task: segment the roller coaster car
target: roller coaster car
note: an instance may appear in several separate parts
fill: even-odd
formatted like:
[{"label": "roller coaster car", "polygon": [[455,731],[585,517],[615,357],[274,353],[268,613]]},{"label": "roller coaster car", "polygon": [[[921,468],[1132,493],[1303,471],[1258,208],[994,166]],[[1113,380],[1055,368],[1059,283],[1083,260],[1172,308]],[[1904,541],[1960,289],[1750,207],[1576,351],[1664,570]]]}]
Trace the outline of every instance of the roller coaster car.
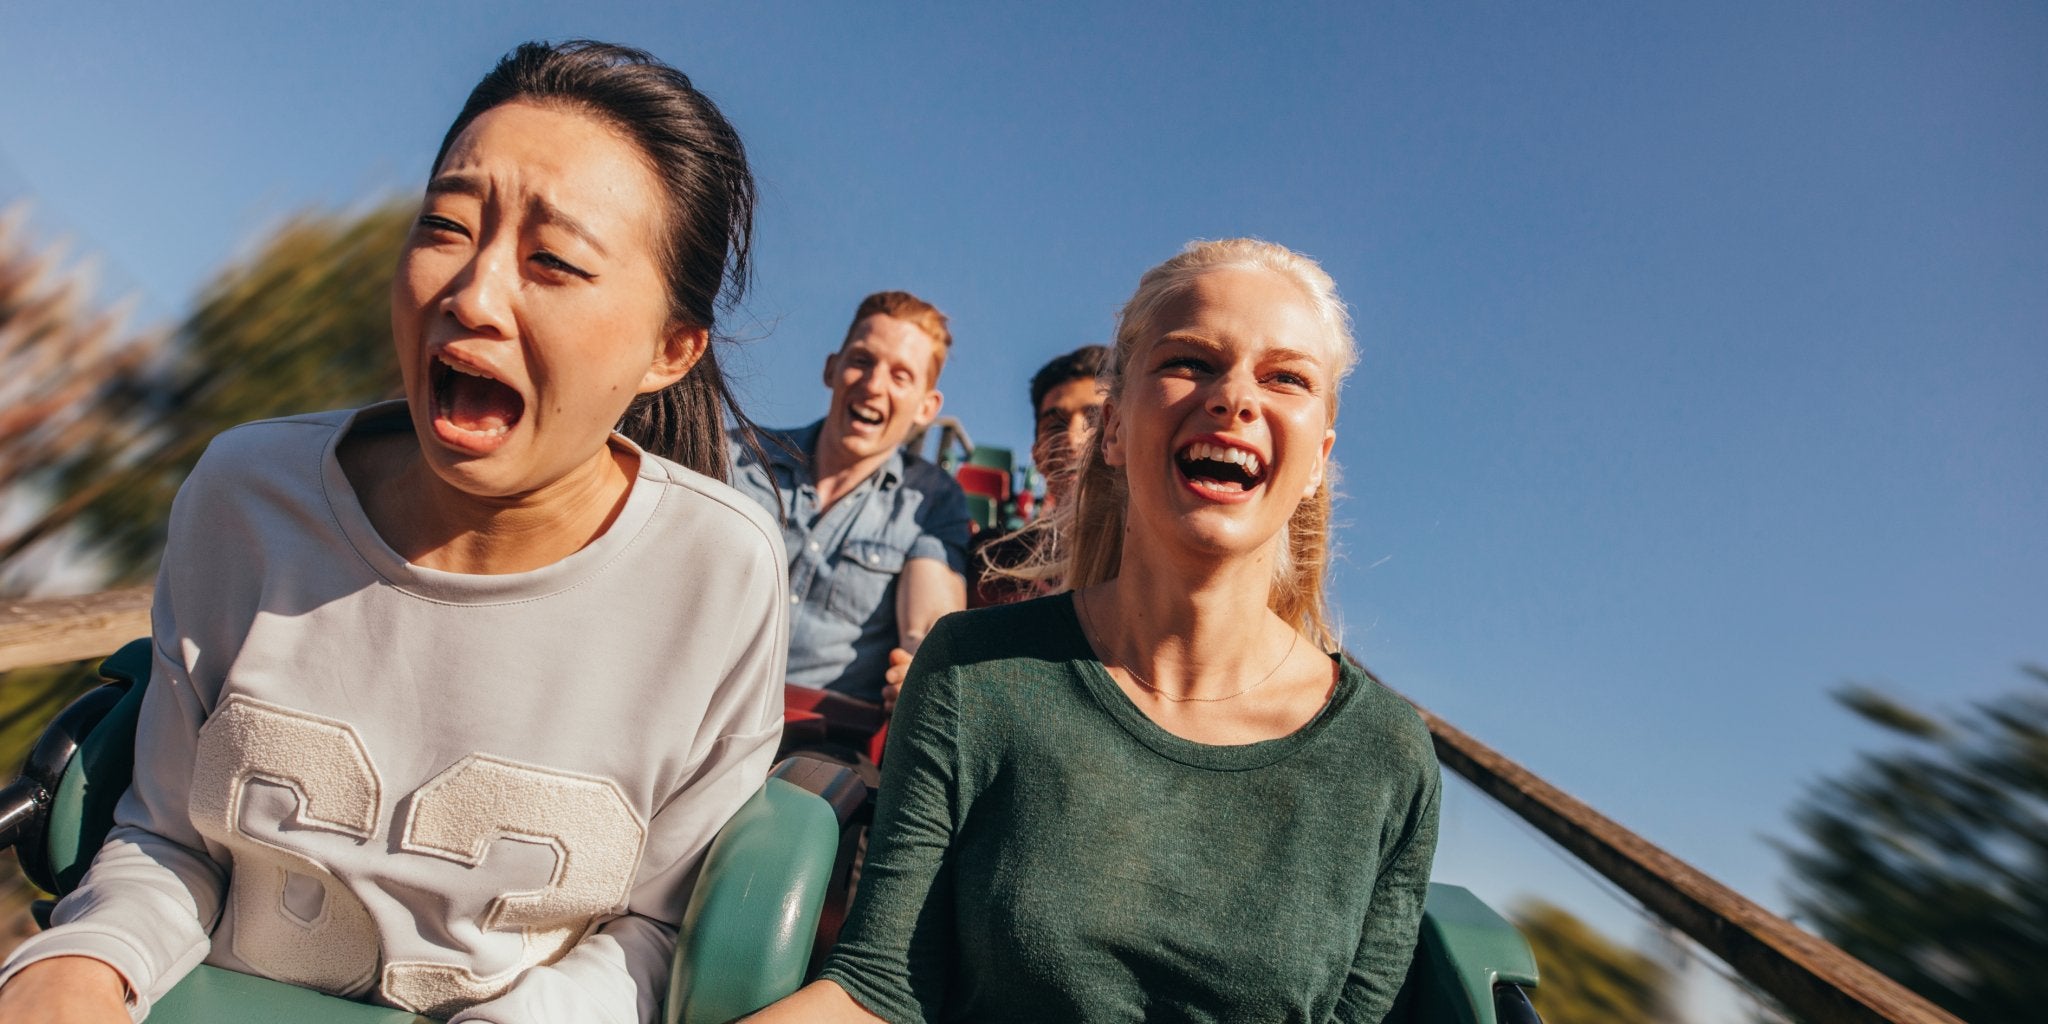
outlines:
[{"label": "roller coaster car", "polygon": [[[796,755],[779,763],[764,786],[722,829],[710,848],[681,923],[664,1023],[733,1021],[795,990],[806,978],[820,917],[845,832],[867,802],[867,788],[849,768]],[[19,779],[0,790],[0,846],[13,846],[27,877],[47,892],[63,895],[78,884],[112,822],[113,811],[132,774],[134,726],[150,667],[149,640],[133,641],[100,665],[103,685],[79,697],[56,718],[33,747]],[[1520,934],[1476,897],[1460,887],[1432,883],[1415,958],[1389,1024],[1536,1024],[1522,987],[1536,984],[1536,964]],[[152,1006],[152,1024],[249,1024],[285,1020],[310,1024],[428,1024],[428,1019],[202,964]],[[52,903],[38,900],[34,916],[46,928]]]}]

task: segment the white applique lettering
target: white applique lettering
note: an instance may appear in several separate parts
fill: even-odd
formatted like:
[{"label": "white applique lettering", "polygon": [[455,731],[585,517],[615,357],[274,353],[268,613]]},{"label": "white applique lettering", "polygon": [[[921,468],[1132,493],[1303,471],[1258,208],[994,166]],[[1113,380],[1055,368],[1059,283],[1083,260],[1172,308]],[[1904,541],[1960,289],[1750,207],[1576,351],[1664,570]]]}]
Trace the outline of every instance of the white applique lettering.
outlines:
[{"label": "white applique lettering", "polygon": [[443,858],[472,867],[482,864],[494,840],[513,839],[545,845],[555,852],[555,869],[545,888],[504,894],[492,900],[482,922],[485,929],[518,931],[522,949],[515,962],[487,976],[459,966],[418,962],[387,963],[380,986],[390,1000],[415,1012],[439,1017],[498,995],[530,967],[557,961],[584,933],[597,916],[623,911],[644,843],[644,826],[614,782],[477,754],[463,759],[415,791],[399,845],[404,850]]},{"label": "white applique lettering", "polygon": [[200,731],[191,795],[191,817],[201,833],[234,855],[227,909],[233,916],[233,951],[241,960],[270,978],[339,995],[362,996],[375,981],[386,1000],[416,1012],[440,1018],[500,994],[530,967],[559,960],[601,916],[624,911],[645,839],[645,826],[615,782],[480,754],[466,756],[414,792],[397,849],[478,869],[500,839],[531,843],[552,851],[553,871],[541,889],[500,894],[489,902],[479,923],[484,931],[516,931],[520,949],[488,974],[460,965],[411,960],[386,964],[379,978],[380,941],[363,903],[318,862],[254,831],[273,826],[244,824],[252,787],[281,786],[297,805],[274,826],[320,829],[368,842],[381,834],[382,784],[360,735],[348,724],[236,694],[224,700]]},{"label": "white applique lettering", "polygon": [[191,797],[191,819],[202,834],[233,852],[235,868],[230,879],[228,912],[233,915],[233,952],[243,961],[271,978],[336,994],[353,995],[365,991],[375,976],[379,947],[374,926],[363,905],[317,862],[241,828],[241,807],[250,783],[259,779],[295,792],[299,804],[294,824],[338,832],[364,841],[374,836],[381,800],[379,780],[359,735],[347,724],[237,695],[225,700],[200,730]]}]

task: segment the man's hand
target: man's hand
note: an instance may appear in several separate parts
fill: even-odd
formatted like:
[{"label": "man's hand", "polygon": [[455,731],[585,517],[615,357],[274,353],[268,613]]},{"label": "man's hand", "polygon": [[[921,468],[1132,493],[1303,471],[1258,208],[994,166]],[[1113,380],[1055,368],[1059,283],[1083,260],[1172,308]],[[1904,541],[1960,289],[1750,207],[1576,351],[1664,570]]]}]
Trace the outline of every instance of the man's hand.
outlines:
[{"label": "man's hand", "polygon": [[885,684],[882,690],[882,701],[885,715],[892,714],[913,655],[901,647],[893,649],[889,655],[889,665],[885,673]]},{"label": "man's hand", "polygon": [[105,962],[85,956],[59,956],[28,965],[0,988],[0,1022],[7,1024],[34,1022],[53,1024],[126,1024],[131,1019],[127,1007],[127,985],[121,974]]}]

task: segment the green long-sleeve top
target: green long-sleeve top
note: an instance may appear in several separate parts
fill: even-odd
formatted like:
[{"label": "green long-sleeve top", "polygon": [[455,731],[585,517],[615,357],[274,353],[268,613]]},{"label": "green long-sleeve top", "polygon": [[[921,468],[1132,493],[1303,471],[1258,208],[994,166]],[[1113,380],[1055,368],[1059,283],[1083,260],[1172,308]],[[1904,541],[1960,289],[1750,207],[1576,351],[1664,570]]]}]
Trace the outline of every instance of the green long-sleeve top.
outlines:
[{"label": "green long-sleeve top", "polygon": [[1404,977],[1416,938],[1436,837],[1440,776],[1426,729],[1413,709],[1348,660],[1324,710],[1292,735],[1247,745],[1215,746],[1182,739],[1157,726],[1125,696],[1093,655],[1066,595],[948,616],[928,635],[913,664],[891,727],[875,824],[855,908],[822,975],[889,1021],[1018,1021],[1361,1022],[1382,1020]]}]

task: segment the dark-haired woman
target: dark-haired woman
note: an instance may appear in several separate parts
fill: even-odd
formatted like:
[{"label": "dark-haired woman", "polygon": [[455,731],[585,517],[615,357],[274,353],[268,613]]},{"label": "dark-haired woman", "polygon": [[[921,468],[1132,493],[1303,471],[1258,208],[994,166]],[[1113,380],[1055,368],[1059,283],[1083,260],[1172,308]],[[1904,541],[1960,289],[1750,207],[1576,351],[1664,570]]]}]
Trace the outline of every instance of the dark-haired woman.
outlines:
[{"label": "dark-haired woman", "polygon": [[1323,600],[1330,495],[1328,466],[1340,383],[1354,360],[1346,316],[1329,277],[1309,259],[1273,244],[1244,239],[1198,243],[1146,274],[1123,312],[1104,379],[1108,402],[1059,528],[1068,560],[1046,570],[1074,592],[944,618],[921,646],[895,712],[877,813],[857,903],[820,980],[756,1019],[779,1022],[1379,1022],[1392,1004],[1412,954],[1435,841],[1439,778],[1428,735],[1414,710],[1337,652]]},{"label": "dark-haired woman", "polygon": [[[725,389],[710,347],[720,297],[744,286],[753,191],[740,141],[716,108],[679,73],[635,49],[577,43],[521,46],[482,81],[446,136],[397,271],[391,304],[404,401],[244,425],[218,437],[179,494],[153,612],[155,662],[138,732],[134,784],[85,880],[1,970],[0,1019],[126,1021],[201,962],[457,1021],[649,1020],[660,1004],[683,899],[712,835],[761,784],[779,734],[786,590],[774,524],[723,482]],[[615,430],[621,422],[668,443],[651,452]]]}]

